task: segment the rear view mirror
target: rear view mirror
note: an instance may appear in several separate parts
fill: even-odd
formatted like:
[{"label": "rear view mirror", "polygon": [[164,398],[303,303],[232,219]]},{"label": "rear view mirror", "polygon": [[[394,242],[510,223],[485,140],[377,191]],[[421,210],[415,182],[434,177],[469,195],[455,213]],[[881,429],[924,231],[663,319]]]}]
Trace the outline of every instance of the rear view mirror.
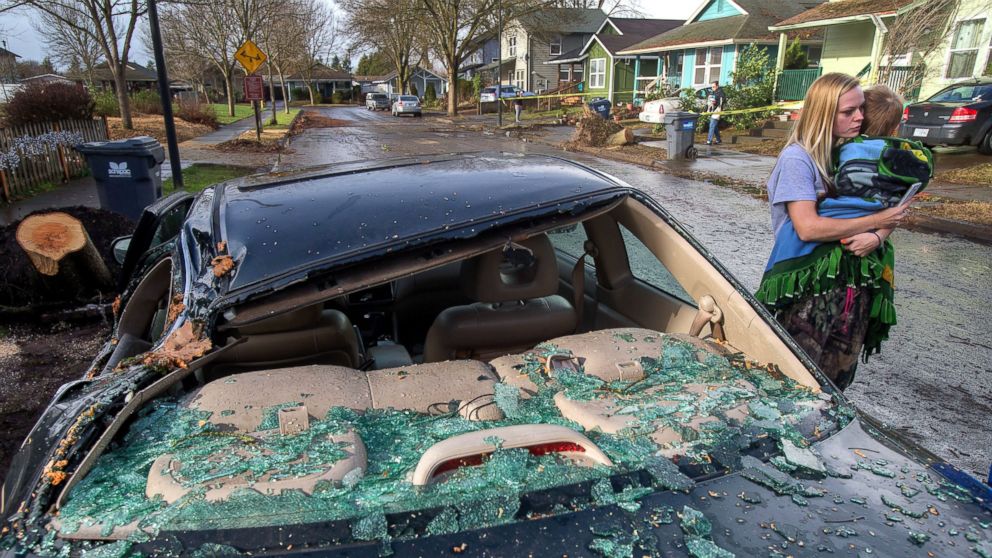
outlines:
[{"label": "rear view mirror", "polygon": [[111,248],[114,260],[116,261],[118,265],[123,265],[130,243],[132,236],[122,236],[113,240],[111,244]]}]

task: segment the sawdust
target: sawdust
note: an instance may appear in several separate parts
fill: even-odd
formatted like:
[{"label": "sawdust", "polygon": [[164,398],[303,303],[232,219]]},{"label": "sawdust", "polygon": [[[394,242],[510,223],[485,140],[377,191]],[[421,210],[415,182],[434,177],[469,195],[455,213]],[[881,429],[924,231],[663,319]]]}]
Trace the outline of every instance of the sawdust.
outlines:
[{"label": "sawdust", "polygon": [[216,278],[220,278],[232,270],[235,265],[233,259],[228,255],[221,255],[211,259],[211,264],[213,267],[213,273]]},{"label": "sawdust", "polygon": [[169,305],[166,322],[167,325],[174,323],[180,314],[185,308],[183,301],[183,293],[175,293],[172,298]]},{"label": "sawdust", "polygon": [[142,361],[145,365],[154,366],[174,367],[185,368],[189,362],[201,356],[211,349],[212,344],[209,338],[202,337],[202,331],[191,322],[186,322],[169,336],[158,350],[146,354]]}]

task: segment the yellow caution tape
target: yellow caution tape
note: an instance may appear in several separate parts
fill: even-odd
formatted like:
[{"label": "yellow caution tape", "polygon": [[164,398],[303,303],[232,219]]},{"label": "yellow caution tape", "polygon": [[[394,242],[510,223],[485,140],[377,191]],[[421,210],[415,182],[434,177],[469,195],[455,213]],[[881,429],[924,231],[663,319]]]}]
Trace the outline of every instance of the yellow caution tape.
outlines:
[{"label": "yellow caution tape", "polygon": [[[784,103],[746,109],[729,110],[719,111],[721,115],[728,115],[777,110],[792,110],[801,109],[803,105],[803,101],[796,101],[794,102]],[[538,95],[518,97],[510,97],[502,98],[501,100],[505,105],[517,99],[529,100],[558,98],[579,97],[600,96],[604,94],[596,92],[576,92],[576,93],[545,95]],[[716,111],[697,113],[700,116],[708,116],[716,113]],[[639,92],[628,91],[624,92],[614,92],[614,95],[621,95],[635,93]]]}]

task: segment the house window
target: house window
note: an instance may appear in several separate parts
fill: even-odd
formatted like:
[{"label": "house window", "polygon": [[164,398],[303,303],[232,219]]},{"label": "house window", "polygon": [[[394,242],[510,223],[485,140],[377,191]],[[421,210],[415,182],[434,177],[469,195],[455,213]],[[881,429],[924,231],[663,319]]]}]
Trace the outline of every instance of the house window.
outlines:
[{"label": "house window", "polygon": [[959,22],[952,37],[946,73],[945,78],[963,78],[972,76],[975,70],[975,66],[979,50],[979,43],[985,19],[972,20]]},{"label": "house window", "polygon": [[694,72],[694,78],[693,85],[698,86],[703,85],[719,79],[722,59],[722,46],[718,47],[704,48],[699,48],[695,50]]},{"label": "house window", "polygon": [[523,89],[524,85],[525,70],[516,70],[515,74],[514,83],[517,87]]},{"label": "house window", "polygon": [[510,57],[515,57],[517,54],[517,36],[510,36],[508,39],[508,52]]},{"label": "house window", "polygon": [[562,83],[571,81],[570,65],[559,65],[559,82],[563,82]]},{"label": "house window", "polygon": [[589,88],[605,88],[606,62],[606,58],[600,58],[598,59],[594,59],[590,61],[590,79]]},{"label": "house window", "polygon": [[560,55],[562,52],[562,38],[560,35],[551,39],[550,46],[550,55]]}]

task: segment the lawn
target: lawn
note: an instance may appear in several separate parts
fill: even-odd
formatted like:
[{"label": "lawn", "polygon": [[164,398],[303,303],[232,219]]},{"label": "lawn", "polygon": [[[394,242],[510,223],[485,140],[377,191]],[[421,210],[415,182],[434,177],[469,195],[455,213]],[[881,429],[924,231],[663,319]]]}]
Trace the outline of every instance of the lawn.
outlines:
[{"label": "lawn", "polygon": [[278,124],[272,126],[268,123],[271,118],[271,109],[263,112],[262,115],[263,128],[276,130],[283,129],[288,129],[289,125],[301,110],[300,108],[294,108],[290,107],[288,115],[281,109],[277,110],[277,114]]},{"label": "lawn", "polygon": [[228,115],[228,108],[226,103],[215,103],[210,105],[213,109],[218,118],[218,122],[223,125],[252,116],[253,114],[252,106],[249,104],[235,104],[235,115],[232,117]]},{"label": "lawn", "polygon": [[[183,170],[184,189],[191,193],[196,193],[211,185],[221,182],[253,173],[253,169],[235,166],[197,163]],[[163,180],[163,194],[171,193],[174,189],[173,182],[171,178]]]}]

